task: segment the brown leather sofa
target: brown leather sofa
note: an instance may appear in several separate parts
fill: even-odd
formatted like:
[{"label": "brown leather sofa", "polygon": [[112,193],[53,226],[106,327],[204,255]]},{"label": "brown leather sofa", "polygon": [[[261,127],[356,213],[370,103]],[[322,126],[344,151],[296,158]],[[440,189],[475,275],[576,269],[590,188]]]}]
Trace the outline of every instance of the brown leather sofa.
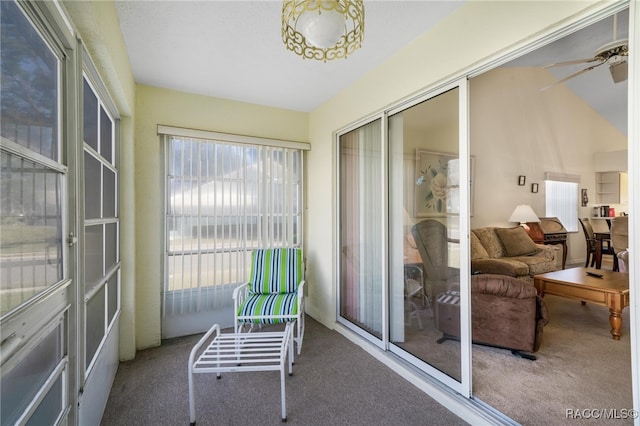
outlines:
[{"label": "brown leather sofa", "polygon": [[[534,286],[529,282],[505,275],[491,274],[481,274],[471,276],[472,339],[474,343],[509,349],[515,354],[530,359],[536,359],[531,354],[539,350],[542,340],[544,327],[548,322],[548,314],[544,300],[538,296]],[[460,334],[459,305],[453,292],[444,292],[436,298],[435,311],[436,327],[443,332],[443,336],[438,342],[440,343],[450,338],[458,339]]]}]

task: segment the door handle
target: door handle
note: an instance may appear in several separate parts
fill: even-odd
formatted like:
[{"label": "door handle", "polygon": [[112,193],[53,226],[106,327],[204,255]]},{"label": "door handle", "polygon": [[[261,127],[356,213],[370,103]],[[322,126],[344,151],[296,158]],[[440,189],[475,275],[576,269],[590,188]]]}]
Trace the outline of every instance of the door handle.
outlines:
[{"label": "door handle", "polygon": [[67,243],[69,247],[71,247],[76,244],[77,244],[78,239],[77,238],[74,234],[73,232],[70,232],[67,238]]}]

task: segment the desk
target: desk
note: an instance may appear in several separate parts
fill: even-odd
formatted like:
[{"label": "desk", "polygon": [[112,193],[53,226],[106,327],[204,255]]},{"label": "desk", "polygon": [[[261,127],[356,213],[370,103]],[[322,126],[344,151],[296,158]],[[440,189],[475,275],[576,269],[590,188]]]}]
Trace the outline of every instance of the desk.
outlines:
[{"label": "desk", "polygon": [[567,231],[561,223],[558,218],[552,217],[541,217],[539,218],[540,222],[527,222],[528,230],[525,228],[528,234],[536,244],[555,245],[562,245],[562,269],[565,268],[567,256]]}]

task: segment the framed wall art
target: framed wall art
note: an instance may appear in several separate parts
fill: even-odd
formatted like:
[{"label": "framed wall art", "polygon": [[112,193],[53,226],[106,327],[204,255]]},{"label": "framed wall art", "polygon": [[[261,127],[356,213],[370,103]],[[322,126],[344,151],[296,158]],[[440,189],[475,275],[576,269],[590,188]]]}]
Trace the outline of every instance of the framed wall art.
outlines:
[{"label": "framed wall art", "polygon": [[[459,161],[458,156],[451,154],[427,151],[417,149],[416,154],[416,170],[414,194],[414,217],[439,217],[460,213],[460,194]],[[473,215],[474,198],[473,193],[474,157],[470,158],[470,181],[471,215]]]}]

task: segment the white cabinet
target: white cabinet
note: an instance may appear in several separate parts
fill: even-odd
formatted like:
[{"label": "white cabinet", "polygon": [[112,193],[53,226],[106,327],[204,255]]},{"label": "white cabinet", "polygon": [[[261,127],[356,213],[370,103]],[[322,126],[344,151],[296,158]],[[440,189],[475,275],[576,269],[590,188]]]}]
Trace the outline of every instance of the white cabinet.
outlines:
[{"label": "white cabinet", "polygon": [[596,172],[596,203],[601,204],[628,204],[628,176],[626,172],[621,172],[616,171],[612,172]]}]

